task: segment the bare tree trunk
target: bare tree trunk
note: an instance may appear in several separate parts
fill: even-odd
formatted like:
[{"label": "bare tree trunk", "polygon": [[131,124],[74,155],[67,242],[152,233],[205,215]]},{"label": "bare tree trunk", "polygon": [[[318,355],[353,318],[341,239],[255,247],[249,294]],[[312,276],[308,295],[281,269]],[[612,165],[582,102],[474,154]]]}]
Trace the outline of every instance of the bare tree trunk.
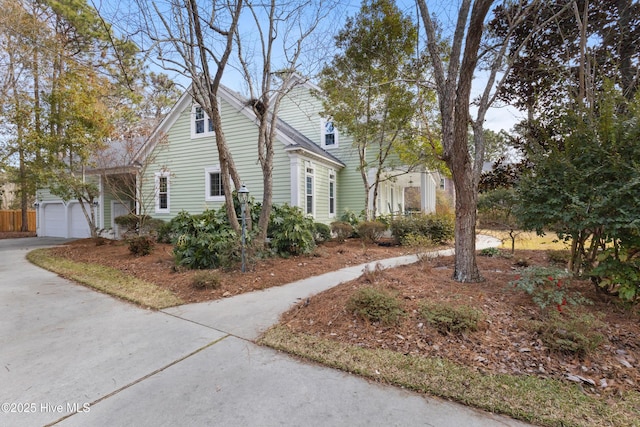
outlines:
[{"label": "bare tree trunk", "polygon": [[[21,148],[19,150],[19,178],[20,186],[21,208],[21,218],[22,222],[21,227],[21,231],[24,232],[28,231],[28,200],[27,187],[28,189],[27,180],[24,153],[25,149]],[[22,133],[19,129],[18,133],[19,135]],[[24,143],[21,140],[20,144]]]},{"label": "bare tree trunk", "polygon": [[473,189],[473,183],[470,174],[454,174],[454,185],[456,193],[455,204],[455,268],[453,276],[454,280],[461,282],[478,282],[483,280],[478,269],[476,261],[476,223],[477,215],[476,211],[477,201],[477,191]]},{"label": "bare tree trunk", "polygon": [[579,61],[580,61],[578,69],[579,75],[579,87],[578,100],[582,106],[586,100],[586,74],[588,71],[586,65],[587,24],[588,14],[588,1],[585,2],[582,17],[580,16],[580,12],[576,1],[573,1],[573,7],[575,16],[580,34],[579,53]]},{"label": "bare tree trunk", "polygon": [[[362,180],[363,180],[363,186],[365,193],[365,209],[366,219],[370,220],[372,216],[372,213],[369,207],[370,199],[370,187],[367,172],[365,167],[366,163],[365,159],[366,151],[365,144],[359,144],[357,145],[359,156],[359,168]],[[375,208],[376,202],[374,198],[373,203],[374,213],[375,215]]]},{"label": "bare tree trunk", "polygon": [[[265,242],[266,240],[272,206],[273,188],[273,159],[274,155],[273,142],[275,139],[275,130],[277,118],[277,113],[269,114],[267,112],[267,105],[269,105],[269,101],[265,94],[270,92],[270,83],[263,80],[263,95],[260,102],[262,106],[254,109],[260,120],[258,146],[259,158],[262,171],[263,181],[263,195],[261,211],[258,223],[259,233],[259,243]],[[279,99],[275,101],[274,109],[276,113],[279,106]]]},{"label": "bare tree trunk", "polygon": [[[225,199],[225,206],[228,219],[231,226],[236,232],[240,232],[240,226],[235,210],[231,180],[236,190],[240,188],[241,182],[239,174],[227,145],[223,130],[218,101],[218,93],[222,76],[232,50],[233,38],[237,25],[242,7],[242,0],[237,1],[235,8],[230,6],[232,20],[227,31],[215,30],[225,37],[225,48],[220,58],[215,58],[217,67],[213,77],[210,71],[208,61],[212,54],[204,39],[204,35],[201,25],[198,6],[195,0],[188,0],[187,4],[190,24],[197,44],[196,48],[202,72],[202,77],[193,72],[194,98],[202,107],[213,122]],[[194,61],[193,56],[189,60]]]},{"label": "bare tree trunk", "polygon": [[[244,56],[243,49],[244,41],[241,32],[235,32],[238,55],[245,81],[249,88],[251,101],[258,120],[259,131],[257,144],[259,161],[263,178],[263,197],[259,223],[259,242],[265,242],[273,201],[273,171],[274,145],[280,105],[282,100],[297,83],[297,73],[301,56],[305,50],[305,42],[313,33],[332,5],[328,4],[309,2],[291,3],[269,0],[261,3],[248,2],[246,5],[253,18],[254,29],[258,39],[256,52],[248,57]],[[260,69],[257,76],[252,75],[250,63],[256,58],[261,58],[256,63]],[[274,52],[285,57],[280,64],[274,64]],[[276,41],[283,43],[284,48],[275,46]]]},{"label": "bare tree trunk", "polygon": [[[477,199],[477,184],[474,178],[474,168],[468,152],[468,127],[470,123],[469,110],[471,84],[476,67],[479,47],[485,18],[493,1],[489,0],[476,0],[471,5],[471,0],[464,0],[460,6],[446,75],[435,28],[424,0],[417,0],[427,34],[428,48],[433,65],[441,113],[444,152],[443,157],[451,171],[456,193],[455,262],[454,279],[461,282],[475,282],[483,280],[476,265],[475,242],[475,230]],[[470,15],[469,23],[467,29],[467,19]],[[463,47],[465,52],[460,57]]]}]

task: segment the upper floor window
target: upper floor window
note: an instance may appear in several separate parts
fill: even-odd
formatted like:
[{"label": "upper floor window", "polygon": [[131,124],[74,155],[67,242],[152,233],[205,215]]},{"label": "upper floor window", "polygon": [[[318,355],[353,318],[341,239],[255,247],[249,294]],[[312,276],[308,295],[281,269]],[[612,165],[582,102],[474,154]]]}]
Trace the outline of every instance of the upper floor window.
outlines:
[{"label": "upper floor window", "polygon": [[203,108],[199,106],[194,106],[193,110],[192,131],[192,137],[204,136],[213,133],[214,129],[212,120],[208,117]]},{"label": "upper floor window", "polygon": [[338,133],[333,121],[327,120],[323,120],[322,125],[322,143],[321,145],[325,148],[329,148],[338,146]]}]

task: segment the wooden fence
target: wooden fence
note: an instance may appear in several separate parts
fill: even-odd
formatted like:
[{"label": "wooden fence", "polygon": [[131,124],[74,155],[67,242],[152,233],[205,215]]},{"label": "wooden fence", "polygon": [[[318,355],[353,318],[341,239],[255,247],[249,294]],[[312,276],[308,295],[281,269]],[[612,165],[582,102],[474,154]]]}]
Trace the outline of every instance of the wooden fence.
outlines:
[{"label": "wooden fence", "polygon": [[[9,232],[20,231],[22,226],[22,215],[20,210],[0,210],[0,232]],[[32,210],[27,211],[28,225],[28,231],[32,232],[36,232],[36,212]]]}]

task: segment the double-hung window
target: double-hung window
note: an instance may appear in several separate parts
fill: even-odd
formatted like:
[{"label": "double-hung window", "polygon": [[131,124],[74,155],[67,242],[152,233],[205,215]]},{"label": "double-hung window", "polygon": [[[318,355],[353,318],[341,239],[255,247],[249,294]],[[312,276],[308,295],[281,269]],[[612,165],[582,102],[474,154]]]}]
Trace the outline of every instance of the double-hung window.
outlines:
[{"label": "double-hung window", "polygon": [[331,170],[329,173],[329,217],[336,217],[336,186],[335,171]]},{"label": "double-hung window", "polygon": [[333,121],[329,120],[322,120],[321,139],[321,143],[322,147],[326,148],[330,148],[337,147],[338,143],[338,133]]},{"label": "double-hung window", "polygon": [[214,129],[213,122],[207,115],[202,107],[198,106],[194,106],[193,109],[192,134],[192,137],[196,137],[205,136],[213,133]]},{"label": "double-hung window", "polygon": [[305,213],[309,215],[314,215],[314,202],[315,182],[314,170],[312,165],[306,165],[305,184],[305,193],[306,197],[305,204]]},{"label": "double-hung window", "polygon": [[155,213],[170,213],[170,178],[168,173],[164,172],[159,172],[155,174]]},{"label": "double-hung window", "polygon": [[222,174],[219,167],[209,167],[205,169],[205,201],[224,201],[224,188],[222,182]]}]

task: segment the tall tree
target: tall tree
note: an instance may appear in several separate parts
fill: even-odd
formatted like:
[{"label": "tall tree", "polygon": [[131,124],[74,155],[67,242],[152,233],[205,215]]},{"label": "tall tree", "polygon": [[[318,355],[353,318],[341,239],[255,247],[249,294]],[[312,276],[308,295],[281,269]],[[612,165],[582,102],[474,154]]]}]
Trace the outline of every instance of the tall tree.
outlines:
[{"label": "tall tree", "polygon": [[[604,90],[597,92],[594,109],[584,106],[580,109],[566,108],[562,117],[554,123],[558,129],[558,134],[546,136],[554,140],[546,145],[547,149],[530,153],[533,167],[524,177],[518,188],[521,198],[518,213],[527,228],[542,232],[550,229],[571,243],[571,270],[577,275],[587,272],[593,267],[597,258],[610,242],[615,245],[631,242],[635,252],[639,243],[640,229],[636,215],[640,207],[640,170],[637,165],[640,161],[640,146],[636,143],[640,130],[640,99],[629,102],[612,82],[605,82]],[[555,142],[562,134],[562,145]]]},{"label": "tall tree", "polygon": [[[110,115],[111,109],[106,107],[119,95],[115,83],[121,82],[119,71],[134,69],[139,63],[132,57],[137,53],[134,45],[115,39],[109,27],[84,0],[56,0],[38,1],[4,0],[5,4],[11,6],[17,20],[3,28],[3,53],[13,64],[8,80],[16,90],[12,91],[13,106],[23,109],[20,115],[3,114],[3,118],[10,124],[15,136],[13,146],[18,154],[18,163],[22,165],[29,161],[29,168],[19,167],[21,180],[25,169],[33,178],[29,178],[29,190],[34,191],[36,182],[49,187],[51,191],[66,200],[77,199],[94,235],[96,234],[96,222],[92,205],[97,196],[97,187],[86,178],[84,171],[91,165],[95,151],[103,145],[111,130]],[[15,84],[17,75],[21,76],[20,85]]]},{"label": "tall tree", "polygon": [[179,73],[190,81],[190,94],[208,116],[213,125],[220,168],[227,215],[232,228],[239,233],[240,227],[234,208],[233,191],[239,189],[242,182],[227,143],[222,124],[219,99],[219,91],[222,78],[233,51],[235,33],[244,3],[243,0],[213,0],[204,6],[193,0],[184,0],[148,1],[136,0],[137,12],[142,18],[138,29],[129,29],[133,31],[143,31],[152,44],[150,48],[166,71]]},{"label": "tall tree", "polygon": [[[514,60],[512,73],[507,79],[500,93],[500,98],[529,112],[527,119],[520,127],[523,133],[535,139],[537,134],[554,130],[548,126],[560,113],[556,107],[569,101],[588,104],[595,94],[602,89],[604,80],[609,79],[620,84],[625,97],[630,101],[637,90],[640,77],[640,3],[631,0],[605,1],[568,0],[563,2],[543,2],[537,15],[529,17],[510,34],[514,45],[525,44],[521,54]],[[502,8],[490,24],[493,31],[503,36],[507,36],[503,29],[508,19],[504,14],[510,9]],[[548,26],[545,31],[534,31],[540,17],[544,19],[554,18],[553,24]]]},{"label": "tall tree", "polygon": [[240,227],[234,210],[233,191],[240,188],[242,181],[227,143],[219,108],[219,91],[222,79],[230,66],[239,70],[249,91],[250,104],[256,114],[258,129],[258,159],[263,175],[263,198],[259,224],[260,232],[265,236],[271,208],[272,190],[273,144],[275,139],[280,101],[299,80],[301,60],[308,51],[307,42],[311,40],[319,22],[337,2],[333,0],[312,0],[304,2],[281,2],[273,0],[257,3],[240,0],[213,0],[204,5],[192,0],[172,0],[148,2],[137,0],[137,6],[144,21],[143,30],[152,42],[161,66],[166,70],[178,73],[189,79],[192,96],[212,121],[219,159],[227,215],[233,228],[238,232]]},{"label": "tall tree", "polygon": [[[368,219],[376,216],[379,184],[385,179],[385,168],[393,167],[393,160],[399,160],[400,146],[416,137],[412,124],[417,120],[419,93],[417,89],[421,70],[415,57],[417,40],[417,29],[409,16],[404,15],[392,0],[368,0],[363,2],[358,15],[348,19],[345,26],[334,39],[339,52],[321,72],[320,81],[325,116],[352,137],[359,156],[359,169],[363,183]],[[368,175],[371,170],[376,171],[373,179]],[[373,209],[369,210],[370,190]]]},{"label": "tall tree", "polygon": [[96,183],[86,177],[85,170],[95,165],[97,152],[104,148],[113,130],[111,119],[114,105],[128,93],[120,90],[124,83],[131,84],[131,75],[138,74],[139,62],[134,58],[137,50],[134,44],[119,40],[112,34],[111,29],[98,15],[95,9],[82,0],[50,0],[46,4],[52,12],[48,23],[56,44],[52,52],[50,84],[51,89],[46,98],[48,110],[46,139],[49,143],[48,170],[52,173],[47,176],[51,192],[65,199],[74,199],[78,201],[89,224],[92,236],[97,236],[97,223],[93,206],[99,195],[99,189]]},{"label": "tall tree", "polygon": [[[432,64],[441,117],[443,158],[451,171],[456,193],[455,258],[454,279],[461,282],[474,282],[482,280],[476,261],[475,246],[475,231],[478,188],[485,151],[484,131],[483,125],[487,111],[494,102],[505,79],[509,76],[513,59],[522,50],[522,44],[515,46],[509,36],[527,16],[532,16],[539,5],[539,1],[523,2],[509,2],[514,6],[508,10],[509,19],[505,21],[504,34],[490,39],[484,23],[495,1],[489,0],[463,0],[460,5],[450,47],[443,44],[425,0],[417,0],[426,35],[427,47]],[[478,99],[474,101],[477,111],[474,119],[470,118],[471,85],[475,72],[485,70],[486,84]],[[473,157],[469,154],[468,137],[469,125],[473,130]],[[547,25],[547,21],[538,21],[534,29],[538,31]],[[482,45],[484,35],[488,42]]]},{"label": "tall tree", "polygon": [[28,231],[27,211],[37,185],[38,158],[37,154],[39,145],[43,139],[39,138],[40,122],[39,89],[33,77],[37,75],[38,49],[45,46],[45,32],[37,17],[29,13],[20,2],[12,0],[2,0],[3,18],[0,22],[0,55],[3,72],[0,90],[0,120],[2,124],[2,152],[6,162],[14,165],[9,176],[10,181],[17,184],[22,214],[22,231]]},{"label": "tall tree", "polygon": [[[265,240],[272,207],[273,179],[273,161],[280,105],[282,101],[293,88],[305,81],[302,75],[308,75],[310,70],[319,62],[310,55],[319,48],[318,41],[319,26],[338,3],[334,0],[311,0],[304,2],[284,2],[271,0],[261,3],[247,2],[246,11],[250,17],[247,26],[253,27],[253,31],[247,31],[247,27],[240,25],[236,28],[236,45],[240,67],[249,92],[250,103],[257,117],[258,131],[258,159],[262,172],[263,180],[263,195],[259,220],[258,224],[261,242]],[[248,47],[254,44],[258,46],[255,50]]]}]

